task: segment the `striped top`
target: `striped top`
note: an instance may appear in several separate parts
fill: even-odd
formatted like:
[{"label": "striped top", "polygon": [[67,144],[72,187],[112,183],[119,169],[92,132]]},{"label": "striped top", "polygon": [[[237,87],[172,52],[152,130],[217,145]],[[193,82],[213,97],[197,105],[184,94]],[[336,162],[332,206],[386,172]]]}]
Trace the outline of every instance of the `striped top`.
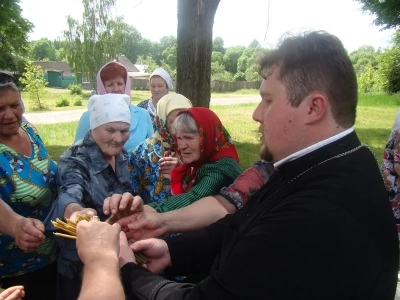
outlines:
[{"label": "striped top", "polygon": [[[1,199],[7,203],[16,213],[25,217],[34,218],[43,222],[56,196],[56,165],[49,156],[45,147],[37,132],[28,124],[23,122],[21,127],[27,134],[30,139],[32,147],[32,153],[30,158],[5,145],[0,143],[0,193]],[[0,271],[1,277],[7,277],[20,275],[35,271],[53,262],[56,257],[56,245],[51,233],[46,234],[47,237],[43,244],[34,251],[27,252],[18,248],[13,237],[0,232]]]},{"label": "striped top", "polygon": [[242,169],[237,161],[228,157],[224,157],[216,161],[204,164],[201,168],[198,169],[194,180],[193,187],[188,192],[167,198],[161,201],[153,202],[148,205],[154,208],[158,212],[167,212],[185,207],[204,197],[219,194],[221,188],[228,186],[242,173]]}]

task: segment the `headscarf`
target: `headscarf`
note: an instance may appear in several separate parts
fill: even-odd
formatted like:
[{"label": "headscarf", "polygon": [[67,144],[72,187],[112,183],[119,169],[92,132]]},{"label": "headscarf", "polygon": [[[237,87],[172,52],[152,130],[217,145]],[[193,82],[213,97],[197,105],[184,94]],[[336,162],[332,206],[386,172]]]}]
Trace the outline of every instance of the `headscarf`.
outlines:
[{"label": "headscarf", "polygon": [[400,131],[400,109],[398,109],[394,122],[392,129],[392,133],[394,131]]},{"label": "headscarf", "polygon": [[171,189],[174,195],[177,195],[189,191],[193,186],[193,182],[195,179],[197,170],[207,163],[216,161],[224,157],[229,157],[239,162],[239,159],[237,151],[229,134],[222,124],[217,115],[212,111],[207,108],[201,107],[196,107],[181,111],[178,115],[183,112],[187,112],[194,118],[199,132],[200,140],[200,159],[190,164],[184,164],[173,169],[171,173]]},{"label": "headscarf", "polygon": [[152,77],[155,76],[160,76],[166,83],[168,90],[172,90],[173,88],[173,84],[172,79],[170,75],[166,70],[161,67],[155,69],[152,73],[149,78],[149,82],[150,82]]},{"label": "headscarf", "polygon": [[106,94],[102,95],[97,95],[91,96],[88,102],[88,109],[90,117],[90,129],[92,130],[104,124],[112,122],[122,122],[130,124],[131,120],[129,105],[130,101],[130,97],[126,95],[116,94]]},{"label": "headscarf", "polygon": [[167,94],[158,101],[157,106],[156,114],[153,125],[154,125],[154,133],[153,137],[158,140],[162,142],[162,144],[164,151],[169,151],[171,156],[175,153],[176,149],[176,145],[175,141],[173,137],[169,131],[167,125],[167,118],[170,113],[175,110],[191,108],[192,104],[190,100],[180,94]]},{"label": "headscarf", "polygon": [[[129,76],[127,71],[124,65],[118,62],[114,61],[113,61],[104,65],[99,71],[97,75],[97,93],[98,95],[102,95],[107,93],[102,79],[101,74],[104,68],[111,65],[111,64],[115,64],[115,68],[110,71],[115,74],[113,77],[114,78],[117,76],[121,76],[124,78],[125,84],[125,90],[124,94],[131,96],[131,91],[130,93],[131,85],[131,84]],[[110,75],[112,74],[108,74],[106,75]]]}]

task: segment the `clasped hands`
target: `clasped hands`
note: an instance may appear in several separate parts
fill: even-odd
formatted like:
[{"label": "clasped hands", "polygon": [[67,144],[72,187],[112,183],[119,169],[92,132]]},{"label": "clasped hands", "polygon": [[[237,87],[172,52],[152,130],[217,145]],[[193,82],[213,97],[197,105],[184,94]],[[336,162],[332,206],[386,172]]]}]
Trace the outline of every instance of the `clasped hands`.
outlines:
[{"label": "clasped hands", "polygon": [[128,192],[123,194],[115,194],[105,199],[103,206],[103,211],[105,215],[111,215],[109,219],[106,222],[110,224],[118,223],[126,234],[128,239],[139,240],[147,238],[158,237],[164,235],[167,230],[166,225],[162,219],[162,214],[157,213],[154,209],[147,205],[143,205],[142,199],[138,196],[134,196]]},{"label": "clasped hands", "polygon": [[125,232],[121,231],[121,227],[118,223],[110,224],[106,222],[90,221],[80,221],[77,226],[77,241],[76,243],[79,257],[85,265],[91,264],[95,265],[104,264],[111,261],[115,262],[118,260],[120,269],[127,263],[131,262],[136,263],[135,259],[134,252],[140,252],[144,254],[149,261],[143,266],[153,273],[159,273],[170,265],[170,256],[168,247],[165,241],[160,239],[155,238],[137,241],[129,245]]}]

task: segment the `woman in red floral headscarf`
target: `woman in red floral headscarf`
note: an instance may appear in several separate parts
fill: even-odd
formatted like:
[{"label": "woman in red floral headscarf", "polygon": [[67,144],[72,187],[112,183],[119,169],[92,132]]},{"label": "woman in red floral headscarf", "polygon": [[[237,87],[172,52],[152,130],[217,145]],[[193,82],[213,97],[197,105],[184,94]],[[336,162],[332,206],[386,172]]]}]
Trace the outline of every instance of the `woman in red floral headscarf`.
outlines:
[{"label": "woman in red floral headscarf", "polygon": [[207,108],[199,107],[195,107],[180,112],[173,124],[172,131],[176,138],[178,148],[177,152],[183,164],[175,168],[171,173],[171,187],[173,196],[158,202],[148,204],[158,212],[166,212],[184,207],[198,200],[203,197],[218,194],[222,187],[230,185],[242,171],[239,162],[237,151],[230,136],[215,113]]}]

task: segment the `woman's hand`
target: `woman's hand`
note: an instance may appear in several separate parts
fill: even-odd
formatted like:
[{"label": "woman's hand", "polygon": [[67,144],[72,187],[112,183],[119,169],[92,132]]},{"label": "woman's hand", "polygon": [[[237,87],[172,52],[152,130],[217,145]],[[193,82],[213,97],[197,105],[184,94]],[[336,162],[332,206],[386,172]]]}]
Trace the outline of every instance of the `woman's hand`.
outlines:
[{"label": "woman's hand", "polygon": [[25,296],[24,287],[20,285],[21,286],[15,286],[8,288],[2,292],[1,292],[0,296],[0,300],[16,300],[20,298],[24,298]]},{"label": "woman's hand", "polygon": [[121,219],[117,221],[121,226],[129,239],[132,239],[136,241],[149,238],[153,238],[158,237],[164,235],[168,231],[168,227],[166,223],[163,219],[163,214],[158,213],[152,208],[146,205],[145,205],[142,211],[136,213],[127,217]]},{"label": "woman's hand", "polygon": [[103,205],[103,211],[105,215],[109,215],[111,212],[111,217],[106,221],[111,224],[115,223],[118,220],[122,218],[130,215],[136,212],[143,210],[143,202],[140,196],[134,196],[128,192],[123,194],[115,194],[105,199]]},{"label": "woman's hand", "polygon": [[17,220],[12,236],[14,237],[16,243],[19,248],[26,251],[30,251],[34,250],[42,244],[45,239],[45,235],[43,234],[45,230],[43,223],[39,220],[31,218],[26,218],[22,217]]},{"label": "woman's hand", "polygon": [[181,164],[180,160],[178,158],[174,157],[165,156],[159,160],[159,172],[162,174],[170,174],[170,173],[173,169]]},{"label": "woman's hand", "polygon": [[129,247],[135,252],[141,252],[145,255],[148,260],[147,264],[143,264],[143,266],[153,273],[159,273],[167,267],[171,265],[171,259],[167,243],[164,240],[151,238],[153,239],[148,239],[135,242]]},{"label": "woman's hand", "polygon": [[97,215],[97,211],[95,209],[89,208],[82,208],[82,210],[79,210],[72,213],[69,218],[72,222],[75,222],[78,216],[83,214],[87,214],[93,216]]}]

